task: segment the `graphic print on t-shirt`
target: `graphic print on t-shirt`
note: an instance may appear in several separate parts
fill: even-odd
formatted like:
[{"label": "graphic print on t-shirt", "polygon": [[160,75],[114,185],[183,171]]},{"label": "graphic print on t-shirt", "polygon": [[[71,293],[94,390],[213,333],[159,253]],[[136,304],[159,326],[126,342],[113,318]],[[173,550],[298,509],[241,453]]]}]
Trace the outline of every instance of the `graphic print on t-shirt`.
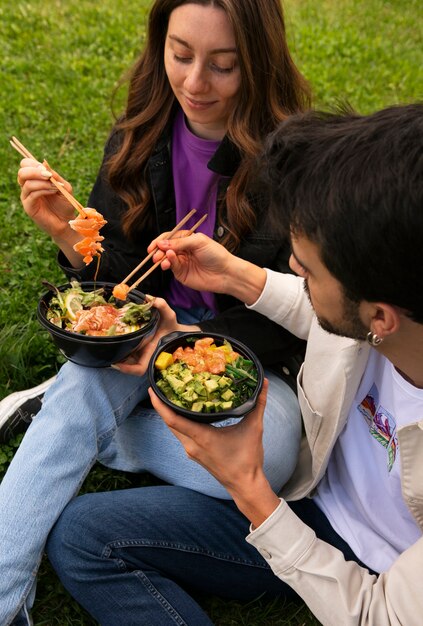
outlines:
[{"label": "graphic print on t-shirt", "polygon": [[357,407],[365,419],[369,427],[369,432],[381,445],[387,449],[388,455],[387,464],[388,472],[390,472],[395,462],[398,444],[396,433],[396,423],[394,418],[383,406],[379,405],[379,391],[374,383],[367,395]]}]

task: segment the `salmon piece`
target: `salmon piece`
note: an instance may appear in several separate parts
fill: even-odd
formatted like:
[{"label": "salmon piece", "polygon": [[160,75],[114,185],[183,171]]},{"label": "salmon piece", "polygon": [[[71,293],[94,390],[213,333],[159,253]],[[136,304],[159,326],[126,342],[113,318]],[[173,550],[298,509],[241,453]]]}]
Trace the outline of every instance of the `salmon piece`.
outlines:
[{"label": "salmon piece", "polygon": [[99,236],[94,240],[91,238],[87,237],[77,243],[73,246],[74,250],[78,252],[83,256],[83,260],[87,265],[92,261],[94,256],[99,256],[102,251],[104,250],[100,242],[105,238]]},{"label": "salmon piece", "polygon": [[209,348],[214,342],[213,338],[208,337],[206,337],[195,341],[195,348],[199,350],[203,348]]},{"label": "salmon piece", "polygon": [[[206,337],[195,342],[194,348],[188,346],[184,348],[178,347],[173,354],[174,361],[182,361],[192,368],[193,373],[197,373],[207,371],[214,374],[219,374],[225,371],[228,360],[228,354],[227,350],[220,349],[216,347],[212,338]],[[234,352],[230,353],[236,358],[238,354]]]},{"label": "salmon piece", "polygon": [[104,250],[100,243],[105,238],[99,235],[99,231],[107,222],[100,213],[93,208],[88,207],[84,209],[84,213],[69,222],[70,227],[85,238],[73,246],[74,250],[83,255],[83,260],[87,265],[92,262],[94,256],[99,256]]},{"label": "salmon piece", "polygon": [[119,315],[119,311],[114,307],[110,305],[101,305],[82,310],[76,312],[76,320],[73,325],[73,331],[78,332],[85,331],[87,335],[105,335],[108,329],[117,322]]},{"label": "salmon piece", "polygon": [[129,286],[123,283],[116,285],[113,289],[112,294],[116,299],[125,300],[126,300],[128,294],[130,290]]}]

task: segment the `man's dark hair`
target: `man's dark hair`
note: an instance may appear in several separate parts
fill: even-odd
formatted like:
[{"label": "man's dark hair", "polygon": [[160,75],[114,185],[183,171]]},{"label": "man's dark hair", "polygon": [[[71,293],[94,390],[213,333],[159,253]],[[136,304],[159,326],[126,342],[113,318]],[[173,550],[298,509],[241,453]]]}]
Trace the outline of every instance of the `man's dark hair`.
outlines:
[{"label": "man's dark hair", "polygon": [[285,233],[290,230],[297,235],[304,235],[319,246],[321,258],[328,269],[341,283],[347,296],[356,301],[384,302],[403,308],[414,321],[423,323],[423,104],[390,107],[365,117],[351,112],[333,113],[310,112],[292,116],[268,137],[263,158],[267,181],[271,190],[274,227],[282,222]]}]

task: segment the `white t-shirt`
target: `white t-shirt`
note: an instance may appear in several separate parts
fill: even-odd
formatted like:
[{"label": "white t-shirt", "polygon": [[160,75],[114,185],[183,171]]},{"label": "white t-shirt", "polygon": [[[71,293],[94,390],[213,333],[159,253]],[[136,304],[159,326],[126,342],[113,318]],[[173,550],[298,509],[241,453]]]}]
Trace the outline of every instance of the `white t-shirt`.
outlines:
[{"label": "white t-shirt", "polygon": [[423,391],[408,383],[395,369],[391,362],[377,352],[373,350],[349,415],[347,423],[334,448],[325,476],[319,484],[314,500],[323,511],[336,531],[349,545],[359,559],[376,572],[386,571],[401,553],[421,537],[421,532],[405,504],[401,493],[399,448],[397,436],[397,430],[406,425],[422,419],[423,413]]}]

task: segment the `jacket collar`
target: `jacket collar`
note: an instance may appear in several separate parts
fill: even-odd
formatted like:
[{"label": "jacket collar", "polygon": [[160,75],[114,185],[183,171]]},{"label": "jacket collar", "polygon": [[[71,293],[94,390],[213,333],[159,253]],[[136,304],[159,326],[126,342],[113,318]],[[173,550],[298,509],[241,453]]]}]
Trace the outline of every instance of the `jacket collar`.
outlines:
[{"label": "jacket collar", "polygon": [[233,177],[239,167],[241,160],[241,156],[239,150],[226,134],[208,165],[208,168],[221,175],[227,177]]},{"label": "jacket collar", "polygon": [[[233,177],[239,167],[241,160],[240,151],[226,134],[215,153],[208,164],[208,168],[216,173],[226,177]],[[172,135],[172,129],[175,116],[178,109],[176,106],[173,112],[154,148],[153,154],[157,154],[165,148],[170,146]]]}]

